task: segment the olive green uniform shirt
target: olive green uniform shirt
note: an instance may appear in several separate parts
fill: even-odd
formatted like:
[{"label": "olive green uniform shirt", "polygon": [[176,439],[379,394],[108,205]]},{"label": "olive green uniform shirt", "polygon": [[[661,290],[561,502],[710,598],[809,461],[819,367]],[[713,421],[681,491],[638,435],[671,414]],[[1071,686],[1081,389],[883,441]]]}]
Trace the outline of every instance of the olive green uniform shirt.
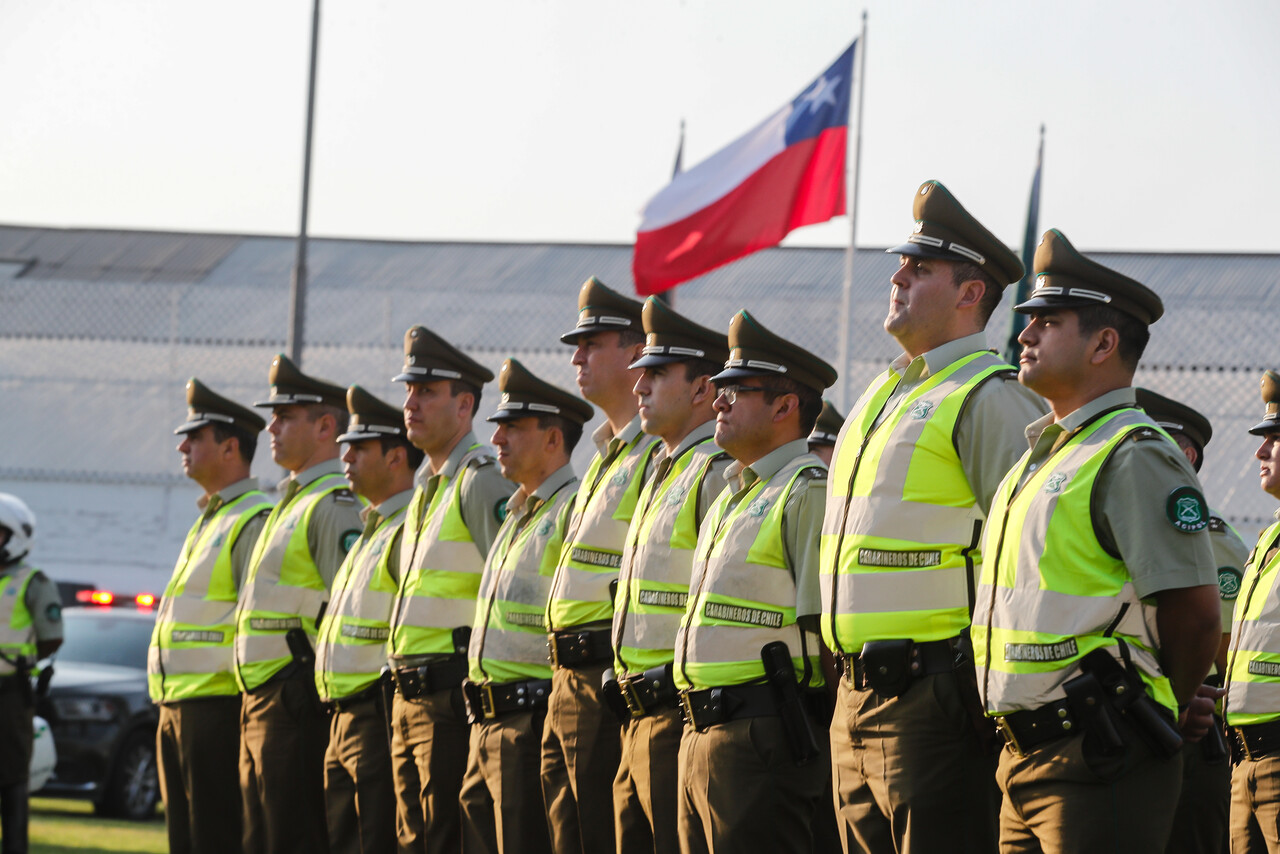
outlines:
[{"label": "olive green uniform shirt", "polygon": [[[32,620],[37,642],[59,640],[63,639],[63,622],[61,616],[61,595],[56,583],[38,569],[28,584],[24,601]],[[1,573],[27,566],[24,561],[20,560],[15,564],[0,568]]]},{"label": "olive green uniform shirt", "polygon": [[1243,576],[1243,570],[1251,549],[1241,538],[1238,533],[1217,514],[1213,513],[1210,519],[1209,531],[1218,575],[1218,580],[1221,603],[1221,618],[1223,634],[1229,634],[1233,623],[1233,615],[1235,603]]},{"label": "olive green uniform shirt", "polygon": [[[309,547],[318,571],[326,586],[330,586],[348,551],[358,538],[363,528],[361,517],[363,505],[353,492],[348,489],[325,495],[319,499],[313,512],[307,534]],[[303,488],[326,474],[342,474],[341,463],[336,457],[297,473],[281,482],[279,487],[283,500],[292,481]]]},{"label": "olive green uniform shirt", "polygon": [[[232,547],[231,558],[233,578],[236,589],[240,590],[255,544],[269,514],[269,509],[264,509],[245,523],[238,538]],[[210,495],[203,495],[195,502],[202,515],[199,521],[201,531],[220,508],[242,496],[249,491],[260,488],[258,478],[250,477],[236,482]]]},{"label": "olive green uniform shirt", "polygon": [[[817,631],[816,617],[821,613],[821,599],[819,583],[819,539],[825,508],[827,479],[824,465],[821,478],[798,477],[788,497],[783,513],[783,539],[796,587],[796,618],[813,617],[812,624],[805,622],[804,628]],[[797,457],[808,453],[807,436],[784,444],[747,466],[735,460],[723,472],[733,496],[729,502],[726,513],[739,503],[747,490],[758,481],[770,478],[786,464]]]},{"label": "olive green uniform shirt", "polygon": [[[375,506],[366,507],[361,514],[364,523],[363,534],[369,537],[384,520],[408,506],[414,493],[413,489],[407,489],[387,498],[381,503]],[[400,552],[402,537],[398,529],[386,549],[388,556],[386,564],[389,574],[394,581],[399,582]]]},{"label": "olive green uniform shirt", "polygon": [[[715,423],[714,418],[697,426],[681,440],[673,454],[667,455],[665,444],[659,444],[652,461],[654,489],[664,481],[677,458],[692,446],[706,439],[714,437]],[[725,481],[724,472],[733,461],[728,455],[722,453],[710,463],[698,496],[698,505],[695,511],[698,526],[700,526],[708,511],[719,495]]]},{"label": "olive green uniform shirt", "polygon": [[[495,539],[506,513],[507,501],[515,490],[516,486],[504,478],[495,462],[490,459],[482,463],[473,463],[473,473],[462,482],[459,495],[461,516],[482,557],[486,557]],[[434,472],[429,458],[425,459],[415,476],[415,484],[427,494],[425,506],[429,506],[432,497],[442,481],[458,476],[462,459],[473,445],[478,444],[474,432],[468,432],[455,446],[439,472]]]},{"label": "olive green uniform shirt", "polygon": [[[994,377],[981,384],[970,397],[957,423],[955,442],[961,466],[981,510],[987,512],[1000,482],[1024,452],[1024,427],[1049,412],[1046,402],[1011,376]],[[901,375],[901,380],[886,402],[873,427],[877,427],[901,405],[907,394],[927,378],[965,356],[988,349],[985,333],[976,333],[946,343],[913,359],[903,353],[890,364],[891,369]]]},{"label": "olive green uniform shirt", "polygon": [[[1117,445],[1099,472],[1093,492],[1095,500],[1091,509],[1095,532],[1104,549],[1123,560],[1133,581],[1136,595],[1142,599],[1164,590],[1217,584],[1217,570],[1207,525],[1207,504],[1204,529],[1189,534],[1175,526],[1167,505],[1173,491],[1189,486],[1202,496],[1202,490],[1192,467],[1178,446],[1157,433],[1151,440],[1129,438]],[[1069,438],[1100,415],[1117,407],[1137,405],[1133,387],[1125,387],[1101,395],[1055,423],[1052,413],[1032,423],[1024,432],[1031,447],[1030,458],[1021,480],[1025,482]]]}]

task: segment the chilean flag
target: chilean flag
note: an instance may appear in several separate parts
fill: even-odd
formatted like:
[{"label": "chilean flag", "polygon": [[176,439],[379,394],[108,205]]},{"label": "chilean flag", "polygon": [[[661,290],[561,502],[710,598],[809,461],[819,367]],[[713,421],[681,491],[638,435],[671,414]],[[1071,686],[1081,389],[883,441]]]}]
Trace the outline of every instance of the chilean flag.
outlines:
[{"label": "chilean flag", "polygon": [[638,295],[656,294],[755,251],[777,245],[790,230],[845,214],[845,172],[850,99],[856,42],[796,98],[737,140],[677,177],[646,204],[636,239],[632,269]]}]

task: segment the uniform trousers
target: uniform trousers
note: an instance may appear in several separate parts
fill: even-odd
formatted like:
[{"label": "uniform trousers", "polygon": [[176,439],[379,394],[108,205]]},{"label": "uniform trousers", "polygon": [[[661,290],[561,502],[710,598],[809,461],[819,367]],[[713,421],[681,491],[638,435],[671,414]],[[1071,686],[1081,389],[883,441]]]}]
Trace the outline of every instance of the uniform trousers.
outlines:
[{"label": "uniform trousers", "polygon": [[463,851],[467,854],[549,854],[551,847],[547,817],[540,786],[541,744],[545,712],[539,710],[509,714],[497,719],[479,722],[471,730],[467,766],[460,795],[463,830]]},{"label": "uniform trousers", "polygon": [[1127,725],[1118,727],[1129,745],[1120,756],[1107,758],[1098,756],[1088,735],[1052,740],[1022,757],[1005,748],[998,759],[997,780],[1004,795],[1000,816],[1000,853],[1041,852],[1049,854],[1120,852],[1127,854],[1161,854],[1168,841],[1181,785],[1182,755],[1166,758],[1154,754]]},{"label": "uniform trousers", "polygon": [[379,695],[332,712],[324,767],[326,814],[331,854],[391,854],[397,850],[395,827],[396,799],[391,768],[387,724],[382,700]]},{"label": "uniform trousers", "polygon": [[621,736],[621,760],[613,785],[614,820],[618,854],[662,854],[679,850],[677,807],[679,749],[684,727],[679,708],[665,708],[625,724]]},{"label": "uniform trousers", "polygon": [[964,700],[962,683],[955,673],[940,673],[915,679],[903,695],[887,699],[869,689],[855,690],[846,678],[840,681],[831,728],[832,772],[843,851],[864,851],[873,854],[995,851],[1000,794],[994,783],[995,755],[988,745],[981,744]]},{"label": "uniform trousers", "polygon": [[542,745],[542,789],[552,836],[552,845],[557,854],[593,854],[615,850],[612,793],[612,784],[620,762],[620,725],[616,716],[604,703],[601,694],[601,679],[606,665],[592,665],[575,668],[559,667],[554,669]]},{"label": "uniform trousers", "polygon": [[1232,769],[1229,832],[1231,854],[1280,854],[1280,756],[1270,755],[1257,760],[1243,759]]},{"label": "uniform trousers", "polygon": [[312,670],[300,668],[290,676],[278,677],[243,695],[241,715],[240,781],[244,807],[244,849],[247,854],[322,854],[329,850],[324,810],[323,767],[328,732],[326,715],[318,701]]},{"label": "uniform trousers", "polygon": [[466,721],[460,689],[454,687],[407,700],[398,690],[393,698],[391,756],[396,800],[396,828],[401,849],[419,852],[456,852],[462,847],[458,800],[461,783],[466,767],[470,726]]},{"label": "uniform trousers", "polygon": [[1164,854],[1226,854],[1228,847],[1228,824],[1231,796],[1231,764],[1226,756],[1207,762],[1204,757],[1202,743],[1189,743],[1183,747],[1183,780],[1169,841]]},{"label": "uniform trousers", "polygon": [[242,810],[239,770],[240,719],[242,698],[236,695],[192,699],[159,705],[159,720],[156,737],[156,751],[160,789],[164,805],[170,854],[221,854],[240,851],[242,843]]},{"label": "uniform trousers", "polygon": [[28,842],[28,793],[27,784],[33,747],[33,710],[25,695],[10,682],[0,693],[0,850],[6,854],[26,854]]},{"label": "uniform trousers", "polygon": [[826,731],[815,728],[820,750],[818,756],[802,766],[796,766],[780,716],[763,716],[730,721],[698,731],[686,726],[682,739],[679,760],[678,822],[681,854],[734,854],[752,851],[810,854],[813,846],[813,822],[829,780],[829,758]]}]

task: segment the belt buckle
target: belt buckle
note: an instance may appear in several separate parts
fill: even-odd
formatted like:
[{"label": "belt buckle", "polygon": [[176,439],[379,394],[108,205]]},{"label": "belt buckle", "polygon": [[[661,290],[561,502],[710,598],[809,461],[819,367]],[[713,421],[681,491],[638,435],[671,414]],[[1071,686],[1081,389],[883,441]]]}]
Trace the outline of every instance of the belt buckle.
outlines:
[{"label": "belt buckle", "polygon": [[1014,754],[1020,756],[1024,756],[1025,754],[1012,728],[1006,721],[1006,716],[1001,716],[996,718],[996,728]]},{"label": "belt buckle", "polygon": [[559,659],[557,637],[555,633],[548,634],[547,644],[549,652],[549,659],[552,667],[560,667]]},{"label": "belt buckle", "polygon": [[636,689],[636,685],[643,680],[643,676],[626,678],[618,683],[632,718],[639,719],[646,716],[647,711]]},{"label": "belt buckle", "polygon": [[483,718],[486,720],[490,720],[496,717],[496,713],[491,683],[486,681],[478,686],[479,690],[480,702]]}]

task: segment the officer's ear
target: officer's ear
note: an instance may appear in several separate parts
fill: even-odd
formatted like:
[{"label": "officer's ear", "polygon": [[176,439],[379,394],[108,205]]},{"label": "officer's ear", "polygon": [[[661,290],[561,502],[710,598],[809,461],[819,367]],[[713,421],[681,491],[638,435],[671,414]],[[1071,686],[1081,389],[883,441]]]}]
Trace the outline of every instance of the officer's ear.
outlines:
[{"label": "officer's ear", "polygon": [[1094,365],[1101,365],[1109,359],[1119,358],[1120,336],[1117,330],[1111,327],[1105,327],[1093,333],[1089,353],[1089,362]]},{"label": "officer's ear", "polygon": [[773,415],[772,419],[774,423],[780,423],[793,416],[798,417],[800,406],[799,396],[794,393],[785,393],[777,396],[773,402]]},{"label": "officer's ear", "polygon": [[696,377],[692,384],[690,401],[694,407],[712,404],[718,395],[717,391],[708,374]]}]

